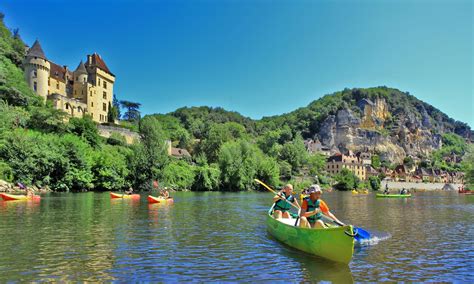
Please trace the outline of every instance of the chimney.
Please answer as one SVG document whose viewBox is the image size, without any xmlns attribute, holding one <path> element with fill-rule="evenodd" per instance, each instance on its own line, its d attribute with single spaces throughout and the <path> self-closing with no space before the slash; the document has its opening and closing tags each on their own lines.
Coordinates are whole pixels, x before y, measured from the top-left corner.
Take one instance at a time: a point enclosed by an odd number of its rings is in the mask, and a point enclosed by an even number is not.
<svg viewBox="0 0 474 284">
<path fill-rule="evenodd" d="M 89 65 L 93 64 L 92 63 L 91 55 L 87 55 L 87 64 Z"/>
</svg>

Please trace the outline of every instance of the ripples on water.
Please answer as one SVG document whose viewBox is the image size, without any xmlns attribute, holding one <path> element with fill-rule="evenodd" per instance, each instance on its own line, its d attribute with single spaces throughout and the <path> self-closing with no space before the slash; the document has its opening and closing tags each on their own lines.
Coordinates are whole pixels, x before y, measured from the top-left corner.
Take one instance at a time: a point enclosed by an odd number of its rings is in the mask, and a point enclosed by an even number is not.
<svg viewBox="0 0 474 284">
<path fill-rule="evenodd" d="M 350 194 L 336 192 L 324 194 L 324 198 L 339 218 L 370 231 L 375 237 L 369 241 L 356 246 L 353 260 L 349 266 L 332 263 L 303 253 L 281 244 L 266 233 L 265 214 L 271 204 L 271 195 L 264 193 L 176 193 L 174 206 L 148 205 L 144 195 L 140 201 L 126 200 L 110 200 L 108 194 L 53 194 L 44 197 L 40 203 L 22 202 L 0 202 L 0 281 L 109 281 L 246 281 L 277 280 L 298 282 L 323 280 L 336 282 L 375 281 L 473 281 L 474 257 L 472 213 L 474 209 L 474 199 L 452 193 L 418 193 L 412 199 L 375 199 L 372 195 L 354 197 Z"/>
</svg>

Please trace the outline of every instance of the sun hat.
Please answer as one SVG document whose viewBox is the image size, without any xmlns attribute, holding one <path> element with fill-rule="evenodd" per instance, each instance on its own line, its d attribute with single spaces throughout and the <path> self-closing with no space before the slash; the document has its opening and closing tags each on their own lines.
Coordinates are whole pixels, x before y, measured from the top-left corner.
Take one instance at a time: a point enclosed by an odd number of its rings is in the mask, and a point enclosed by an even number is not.
<svg viewBox="0 0 474 284">
<path fill-rule="evenodd" d="M 308 192 L 309 194 L 318 192 L 322 193 L 322 191 L 319 185 L 315 184 L 314 184 L 310 186 L 308 190 Z"/>
</svg>

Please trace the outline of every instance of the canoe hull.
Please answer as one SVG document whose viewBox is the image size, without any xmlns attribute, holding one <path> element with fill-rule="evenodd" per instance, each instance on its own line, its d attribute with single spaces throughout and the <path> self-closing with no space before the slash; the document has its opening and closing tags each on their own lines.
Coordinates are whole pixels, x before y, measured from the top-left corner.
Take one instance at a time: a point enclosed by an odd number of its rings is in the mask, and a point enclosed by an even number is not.
<svg viewBox="0 0 474 284">
<path fill-rule="evenodd" d="M 133 194 L 129 195 L 125 194 L 121 194 L 110 192 L 110 197 L 113 199 L 140 199 L 140 195 L 138 194 Z"/>
<path fill-rule="evenodd" d="M 398 194 L 376 194 L 376 197 L 379 198 L 407 198 L 411 197 L 411 194 L 406 194 L 402 195 Z"/>
<path fill-rule="evenodd" d="M 173 198 L 169 198 L 167 199 L 156 197 L 149 195 L 148 195 L 147 199 L 149 203 L 153 204 L 155 203 L 170 204 L 174 203 L 174 202 Z"/>
<path fill-rule="evenodd" d="M 32 197 L 29 197 L 25 195 L 13 195 L 4 193 L 0 193 L 1 198 L 5 201 L 10 201 L 27 200 L 32 200 L 36 201 L 41 199 L 41 197 L 36 195 Z"/>
<path fill-rule="evenodd" d="M 281 242 L 289 246 L 305 252 L 314 255 L 336 262 L 347 264 L 351 261 L 354 249 L 354 238 L 346 234 L 345 231 L 351 234 L 353 233 L 353 229 L 351 225 L 346 226 L 321 229 L 315 229 L 301 228 L 286 224 L 274 219 L 269 213 L 267 216 L 267 230 L 272 236 Z"/>
</svg>

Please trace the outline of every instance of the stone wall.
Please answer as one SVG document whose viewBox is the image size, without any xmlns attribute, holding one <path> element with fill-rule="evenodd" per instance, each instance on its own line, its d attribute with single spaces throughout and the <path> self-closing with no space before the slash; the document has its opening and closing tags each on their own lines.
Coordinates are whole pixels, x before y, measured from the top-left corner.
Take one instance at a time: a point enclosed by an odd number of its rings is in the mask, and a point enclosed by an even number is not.
<svg viewBox="0 0 474 284">
<path fill-rule="evenodd" d="M 106 138 L 110 137 L 112 133 L 117 133 L 125 137 L 127 144 L 133 144 L 134 142 L 139 140 L 139 134 L 128 129 L 124 128 L 111 126 L 103 125 L 97 125 L 98 129 L 99 135 Z"/>
<path fill-rule="evenodd" d="M 386 183 L 388 183 L 388 188 L 391 189 L 395 189 L 399 190 L 403 188 L 410 189 L 415 188 L 413 189 L 420 190 L 457 190 L 461 185 L 462 184 L 457 184 L 435 183 L 426 183 L 418 182 L 420 183 L 412 182 L 406 182 L 382 181 L 381 186 L 381 190 L 385 190 Z"/>
</svg>

